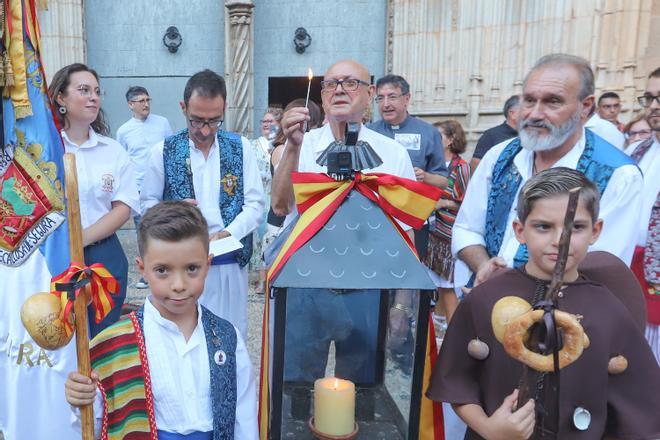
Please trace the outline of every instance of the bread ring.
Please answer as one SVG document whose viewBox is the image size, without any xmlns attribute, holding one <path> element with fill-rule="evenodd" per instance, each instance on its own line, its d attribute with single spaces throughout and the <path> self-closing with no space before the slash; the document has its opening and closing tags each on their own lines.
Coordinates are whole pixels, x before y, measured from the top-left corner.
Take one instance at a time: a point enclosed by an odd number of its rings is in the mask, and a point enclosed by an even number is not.
<svg viewBox="0 0 660 440">
<path fill-rule="evenodd" d="M 505 350 L 508 354 L 531 368 L 541 372 L 554 372 L 553 354 L 543 355 L 530 350 L 523 344 L 529 329 L 535 322 L 542 321 L 544 310 L 532 310 L 510 321 L 506 327 L 503 344 Z M 563 330 L 563 347 L 559 352 L 559 369 L 563 368 L 578 359 L 584 349 L 585 335 L 583 328 L 574 315 L 555 309 L 554 316 L 556 325 Z"/>
</svg>

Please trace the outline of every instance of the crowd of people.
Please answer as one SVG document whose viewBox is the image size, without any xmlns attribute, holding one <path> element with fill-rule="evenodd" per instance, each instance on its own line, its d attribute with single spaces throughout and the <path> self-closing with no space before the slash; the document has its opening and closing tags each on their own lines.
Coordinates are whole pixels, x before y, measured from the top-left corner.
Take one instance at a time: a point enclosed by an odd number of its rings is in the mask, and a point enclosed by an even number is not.
<svg viewBox="0 0 660 440">
<path fill-rule="evenodd" d="M 133 117 L 118 129 L 114 140 L 104 119 L 98 74 L 86 65 L 73 64 L 58 71 L 48 91 L 61 126 L 66 151 L 76 155 L 86 265 L 102 262 L 122 286 L 112 311 L 99 325 L 90 319 L 93 378 L 72 372 L 66 384 L 66 398 L 75 407 L 93 403 L 97 411 L 97 431 L 123 438 L 137 432 L 157 430 L 159 438 L 258 438 L 254 374 L 246 350 L 248 273 L 253 271 L 258 293 L 264 293 L 267 266 L 262 255 L 296 216 L 292 172 L 328 172 L 316 160 L 332 142 L 344 139 L 347 123 L 362 122 L 358 139 L 369 144 L 383 162 L 367 172 L 385 173 L 435 186 L 442 191 L 433 214 L 419 231 L 403 224 L 437 288 L 434 316 L 445 318 L 449 325 L 427 395 L 432 399 L 450 403 L 467 428 L 466 438 L 527 438 L 537 431 L 563 438 L 578 438 L 573 419 L 577 407 L 589 410 L 591 437 L 660 438 L 660 301 L 658 291 L 660 240 L 660 67 L 649 74 L 644 94 L 637 99 L 643 110 L 620 122 L 621 100 L 615 92 L 605 92 L 596 101 L 593 72 L 586 59 L 556 53 L 538 59 L 525 78 L 521 94 L 505 100 L 502 123 L 482 133 L 470 161 L 464 157 L 469 145 L 465 131 L 457 120 L 441 120 L 431 124 L 410 114 L 410 84 L 400 75 L 386 75 L 372 84 L 369 70 L 356 61 L 338 61 L 328 68 L 321 84 L 322 105 L 301 100 L 267 108 L 260 122 L 261 137 L 251 140 L 222 129 L 228 95 L 223 77 L 208 69 L 195 74 L 187 81 L 180 104 L 187 128 L 174 134 L 167 119 L 150 112 L 151 97 L 143 86 L 129 87 L 125 97 Z M 552 403 L 537 397 L 516 406 L 520 364 L 506 354 L 491 332 L 490 309 L 504 295 L 520 296 L 535 307 L 553 275 L 570 190 L 581 187 L 560 300 L 553 305 L 581 316 L 592 344 L 576 367 L 561 371 L 562 394 Z M 329 289 L 300 289 L 287 305 L 285 380 L 307 382 L 324 375 L 329 344 L 334 341 L 337 374 L 363 384 L 374 382 L 378 329 L 365 315 L 379 307 L 379 297 L 367 289 L 342 296 Z M 595 251 L 605 251 L 633 270 L 646 301 L 645 336 L 604 275 L 585 276 L 580 267 Z M 142 277 L 135 287 L 151 289 L 146 302 L 129 320 L 119 320 L 126 294 L 128 262 L 115 232 L 133 217 L 140 254 L 136 263 Z M 401 322 L 413 320 L 413 295 L 399 292 L 394 298 L 388 319 Z M 239 250 L 209 257 L 209 243 L 231 236 L 242 243 Z M 625 354 L 629 368 L 612 379 L 606 372 L 609 358 Z M 466 349 L 474 338 L 488 345 L 491 356 L 481 360 Z M 125 384 L 128 364 L 140 366 L 136 381 Z M 558 387 L 558 374 L 542 374 L 539 382 Z M 375 101 L 380 118 L 373 122 L 366 120 Z M 342 316 L 344 324 L 327 324 L 326 316 Z"/>
</svg>

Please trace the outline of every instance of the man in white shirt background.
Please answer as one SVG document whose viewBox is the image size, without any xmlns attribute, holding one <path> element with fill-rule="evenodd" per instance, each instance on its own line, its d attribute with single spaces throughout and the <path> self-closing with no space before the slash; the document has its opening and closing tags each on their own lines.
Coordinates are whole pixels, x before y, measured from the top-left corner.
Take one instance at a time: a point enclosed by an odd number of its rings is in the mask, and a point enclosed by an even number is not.
<svg viewBox="0 0 660 440">
<path fill-rule="evenodd" d="M 640 105 L 646 109 L 646 115 L 649 125 L 653 131 L 651 138 L 630 145 L 626 151 L 638 164 L 644 176 L 643 199 L 638 218 L 639 224 L 635 252 L 631 268 L 636 275 L 643 289 L 647 302 L 647 320 L 646 337 L 659 363 L 660 363 L 660 292 L 658 288 L 660 284 L 660 66 L 649 75 L 644 95 L 637 98 Z"/>
<path fill-rule="evenodd" d="M 541 57 L 524 80 L 518 131 L 520 137 L 500 143 L 486 153 L 471 180 L 453 228 L 452 250 L 476 275 L 475 284 L 485 281 L 498 267 L 515 266 L 526 261 L 526 249 L 520 246 L 514 236 L 511 225 L 517 214 L 515 209 L 518 192 L 526 180 L 544 169 L 561 166 L 577 169 L 597 184 L 601 193 L 600 215 L 604 222 L 603 233 L 590 250 L 604 250 L 616 255 L 627 264 L 631 263 L 637 232 L 638 214 L 641 207 L 643 182 L 641 173 L 632 160 L 616 148 L 583 127 L 594 106 L 594 75 L 587 61 L 579 57 L 563 54 L 554 54 Z"/>
<path fill-rule="evenodd" d="M 126 93 L 127 103 L 133 117 L 117 129 L 116 139 L 128 153 L 134 167 L 138 189 L 140 191 L 151 149 L 156 144 L 172 134 L 172 130 L 168 120 L 164 116 L 155 115 L 150 112 L 151 99 L 147 90 L 140 86 L 131 86 Z M 142 289 L 149 286 L 142 277 L 136 284 L 135 288 Z M 136 230 L 141 216 L 136 215 L 134 219 Z"/>
</svg>

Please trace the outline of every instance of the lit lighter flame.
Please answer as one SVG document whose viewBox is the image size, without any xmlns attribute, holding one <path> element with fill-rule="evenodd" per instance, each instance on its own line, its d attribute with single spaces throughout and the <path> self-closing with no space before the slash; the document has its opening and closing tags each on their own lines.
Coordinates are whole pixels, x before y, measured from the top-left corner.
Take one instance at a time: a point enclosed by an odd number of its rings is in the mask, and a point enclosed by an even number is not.
<svg viewBox="0 0 660 440">
<path fill-rule="evenodd" d="M 312 81 L 313 77 L 313 73 L 311 68 L 309 68 L 308 71 L 308 77 L 309 81 Z"/>
<path fill-rule="evenodd" d="M 339 386 L 339 382 L 337 378 L 335 378 L 333 386 L 334 391 L 335 390 L 337 390 Z"/>
</svg>

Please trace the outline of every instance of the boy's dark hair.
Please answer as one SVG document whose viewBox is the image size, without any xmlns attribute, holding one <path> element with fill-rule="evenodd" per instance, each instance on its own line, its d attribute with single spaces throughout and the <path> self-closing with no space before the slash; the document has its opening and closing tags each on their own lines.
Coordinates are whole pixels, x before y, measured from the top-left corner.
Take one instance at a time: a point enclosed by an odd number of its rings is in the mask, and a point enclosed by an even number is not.
<svg viewBox="0 0 660 440">
<path fill-rule="evenodd" d="M 128 102 L 134 99 L 136 96 L 145 95 L 149 96 L 147 89 L 141 86 L 131 86 L 127 91 L 125 97 L 126 95 L 126 101 Z"/>
<path fill-rule="evenodd" d="M 148 239 L 156 239 L 169 242 L 176 242 L 195 237 L 200 239 L 208 255 L 209 248 L 209 238 L 208 225 L 200 210 L 186 201 L 163 201 L 148 209 L 144 216 L 140 219 L 138 230 L 138 247 L 139 255 L 143 257 L 148 245 Z"/>
<path fill-rule="evenodd" d="M 518 197 L 517 210 L 518 218 L 523 224 L 532 210 L 537 200 L 550 198 L 555 196 L 568 194 L 570 190 L 577 187 L 581 187 L 580 194 L 580 199 L 591 216 L 593 223 L 598 219 L 600 194 L 598 189 L 595 184 L 591 181 L 582 173 L 573 169 L 562 167 L 557 167 L 542 171 L 528 180 L 523 186 Z"/>
<path fill-rule="evenodd" d="M 376 88 L 378 89 L 390 83 L 393 87 L 399 87 L 402 95 L 406 95 L 410 93 L 410 88 L 409 84 L 403 77 L 398 75 L 389 74 L 377 80 L 376 84 Z"/>
<path fill-rule="evenodd" d="M 613 98 L 618 99 L 620 99 L 620 97 L 617 93 L 613 92 L 605 92 L 598 98 L 597 105 L 600 105 L 603 99 Z"/>
<path fill-rule="evenodd" d="M 199 95 L 208 98 L 214 98 L 220 95 L 225 102 L 227 94 L 225 80 L 218 74 L 208 69 L 206 69 L 193 75 L 187 82 L 184 91 L 184 104 L 187 106 L 194 91 Z"/>
</svg>

